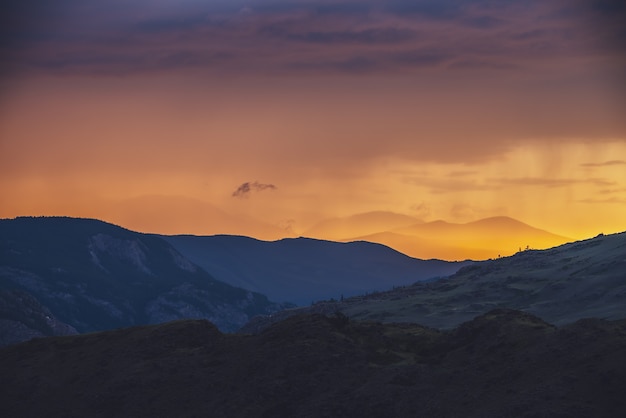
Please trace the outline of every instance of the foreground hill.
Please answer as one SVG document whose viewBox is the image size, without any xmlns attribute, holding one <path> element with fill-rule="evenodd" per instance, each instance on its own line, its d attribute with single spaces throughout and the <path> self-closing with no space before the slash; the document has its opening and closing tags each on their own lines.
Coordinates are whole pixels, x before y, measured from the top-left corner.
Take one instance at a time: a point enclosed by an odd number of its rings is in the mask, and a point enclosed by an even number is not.
<svg viewBox="0 0 626 418">
<path fill-rule="evenodd" d="M 137 233 L 96 220 L 64 218 L 18 218 L 11 220 L 0 220 L 0 289 L 5 291 L 0 297 L 1 305 L 11 309 L 0 309 L 0 333 L 25 326 L 35 333 L 55 334 L 54 328 L 45 325 L 46 316 L 64 326 L 68 325 L 79 332 L 85 332 L 161 322 L 183 318 L 203 318 L 211 320 L 223 331 L 235 331 L 253 315 L 274 312 L 282 307 L 269 301 L 265 296 L 220 282 L 184 257 L 170 245 L 159 237 Z"/>
<path fill-rule="evenodd" d="M 383 245 L 365 242 L 339 243 L 305 238 L 287 239 L 271 242 L 238 236 L 186 236 L 163 237 L 187 258 L 221 281 L 265 294 L 272 300 L 309 306 L 313 301 L 359 295 L 374 291 L 387 290 L 395 286 L 406 285 L 433 278 L 449 276 L 470 262 L 450 262 L 438 260 L 422 260 L 409 257 Z"/>
<path fill-rule="evenodd" d="M 252 332 L 262 329 L 272 322 L 302 312 L 331 312 L 340 311 L 354 319 L 365 319 L 389 322 L 415 322 L 438 328 L 450 328 L 495 308 L 509 308 L 523 310 L 540 316 L 550 322 L 558 325 L 589 317 L 612 319 L 626 319 L 626 232 L 618 234 L 601 235 L 594 238 L 567 244 L 547 250 L 526 250 L 509 257 L 480 262 L 464 267 L 451 277 L 427 283 L 419 283 L 385 292 L 347 299 L 342 302 L 324 302 L 311 307 L 285 311 L 270 317 L 256 318 L 245 328 Z"/>
<path fill-rule="evenodd" d="M 413 324 L 358 323 L 341 316 L 308 315 L 292 317 L 255 336 L 222 334 L 207 321 L 184 321 L 86 335 L 38 339 L 0 350 L 0 416 L 15 417 L 77 417 L 94 416 L 173 417 L 209 416 L 222 417 L 512 417 L 618 417 L 626 407 L 626 369 L 626 321 L 583 320 L 558 329 L 536 317 L 517 311 L 495 310 L 446 333 Z"/>
<path fill-rule="evenodd" d="M 430 258 L 436 258 L 446 260 L 463 260 L 467 259 L 480 260 L 511 255 L 525 248 L 545 249 L 568 242 L 570 239 L 533 227 L 508 217 L 494 217 L 463 224 L 450 223 L 443 221 L 437 221 L 425 223 L 417 223 L 412 225 L 374 233 L 354 238 L 344 237 L 343 241 L 362 240 L 381 243 L 413 257 Z"/>
<path fill-rule="evenodd" d="M 433 327 L 451 327 L 497 307 L 520 309 L 538 315 L 552 323 L 562 324 L 586 317 L 596 317 L 610 319 L 626 319 L 626 233 L 611 235 L 601 236 L 591 239 L 563 245 L 552 249 L 523 251 L 513 256 L 474 264 L 464 268 L 448 279 L 431 283 L 415 285 L 356 303 L 345 310 L 346 314 L 359 318 L 384 318 L 389 321 L 402 320 L 417 321 Z"/>
</svg>

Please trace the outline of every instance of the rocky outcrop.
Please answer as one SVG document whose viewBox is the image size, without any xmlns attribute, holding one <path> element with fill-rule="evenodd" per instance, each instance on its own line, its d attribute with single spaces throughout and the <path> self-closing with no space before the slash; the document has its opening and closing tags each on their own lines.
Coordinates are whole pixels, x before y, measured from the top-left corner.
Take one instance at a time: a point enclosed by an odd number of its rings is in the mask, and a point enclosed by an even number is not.
<svg viewBox="0 0 626 418">
<path fill-rule="evenodd" d="M 38 300 L 26 292 L 13 290 L 4 290 L 0 292 L 0 346 L 4 346 L 32 339 L 37 337 L 71 335 L 77 334 L 76 328 L 60 321 L 52 314 L 48 308 L 40 304 Z"/>
</svg>

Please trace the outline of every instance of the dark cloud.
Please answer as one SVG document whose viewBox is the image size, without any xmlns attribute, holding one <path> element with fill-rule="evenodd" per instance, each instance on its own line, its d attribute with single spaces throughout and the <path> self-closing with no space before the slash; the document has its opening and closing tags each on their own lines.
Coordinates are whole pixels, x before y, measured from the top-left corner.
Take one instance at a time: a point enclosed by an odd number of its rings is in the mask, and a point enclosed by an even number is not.
<svg viewBox="0 0 626 418">
<path fill-rule="evenodd" d="M 524 41 L 540 39 L 550 34 L 547 30 L 543 29 L 534 29 L 534 30 L 519 32 L 515 32 L 508 36 L 511 40 Z"/>
<path fill-rule="evenodd" d="M 65 0 L 57 2 L 51 2 L 43 0 L 10 0 L 3 2 L 0 17 L 0 71 L 5 72 L 20 70 L 20 56 L 23 49 L 36 44 L 53 41 L 64 42 L 64 32 L 57 22 L 64 20 L 64 10 L 75 3 Z"/>
<path fill-rule="evenodd" d="M 460 15 L 463 8 L 463 1 L 457 0 L 424 0 L 420 1 L 404 0 L 393 0 L 386 3 L 384 7 L 385 11 L 402 16 L 411 15 L 417 15 L 425 18 L 434 19 L 453 19 Z"/>
<path fill-rule="evenodd" d="M 32 61 L 29 65 L 31 69 L 44 70 L 48 73 L 64 73 L 70 68 L 75 71 L 85 74 L 110 76 L 123 75 L 180 69 L 199 69 L 214 65 L 221 65 L 233 59 L 233 55 L 227 52 L 213 51 L 195 51 L 191 50 L 163 51 L 155 50 L 136 55 L 112 52 L 104 54 L 96 52 L 87 52 L 80 54 L 49 54 Z"/>
<path fill-rule="evenodd" d="M 373 51 L 369 54 L 354 55 L 339 59 L 331 59 L 327 60 L 323 59 L 314 62 L 308 61 L 300 61 L 288 63 L 284 66 L 292 70 L 296 70 L 305 72 L 326 73 L 363 74 L 394 72 L 400 69 L 409 69 L 430 68 L 444 65 L 454 57 L 447 54 L 428 50 L 410 50 L 406 51 L 389 53 L 385 52 Z"/>
<path fill-rule="evenodd" d="M 372 9 L 372 5 L 367 2 L 361 2 L 354 1 L 350 2 L 331 2 L 314 5 L 313 9 L 317 14 L 324 15 L 348 15 L 352 16 L 357 15 L 367 15 Z"/>
<path fill-rule="evenodd" d="M 427 176 L 423 177 L 419 176 L 407 176 L 402 179 L 406 183 L 421 187 L 427 188 L 431 193 L 436 194 L 454 193 L 462 191 L 494 191 L 499 189 L 500 185 L 490 184 L 485 184 L 472 179 L 462 180 L 458 180 L 458 178 L 463 176 L 455 176 L 452 178 L 444 178 Z"/>
<path fill-rule="evenodd" d="M 626 205 L 626 199 L 616 198 L 618 197 L 611 197 L 613 198 L 605 199 L 595 199 L 591 198 L 579 200 L 577 201 L 581 203 L 596 204 L 619 204 Z"/>
<path fill-rule="evenodd" d="M 148 34 L 153 33 L 176 32 L 181 32 L 192 31 L 200 27 L 220 26 L 220 22 L 211 21 L 208 17 L 203 15 L 197 16 L 191 15 L 193 16 L 185 16 L 177 19 L 167 18 L 164 17 L 140 22 L 132 26 L 136 33 L 144 33 Z"/>
<path fill-rule="evenodd" d="M 615 182 L 600 178 L 578 179 L 560 179 L 536 177 L 522 177 L 516 178 L 493 179 L 492 182 L 503 185 L 526 186 L 540 186 L 552 188 L 563 187 L 586 183 L 598 186 L 611 186 L 615 185 Z"/>
<path fill-rule="evenodd" d="M 251 192 L 256 192 L 266 190 L 274 190 L 278 188 L 272 184 L 266 184 L 260 183 L 257 181 L 252 182 L 246 182 L 240 185 L 232 194 L 233 197 L 241 198 L 245 198 L 249 196 Z"/>
<path fill-rule="evenodd" d="M 626 52 L 626 12 L 626 2 L 619 0 L 573 0 L 556 2 L 559 6 L 551 16 L 558 19 L 566 19 L 587 25 L 587 35 L 592 47 L 616 53 L 622 53 Z"/>
<path fill-rule="evenodd" d="M 603 189 L 598 191 L 597 193 L 600 194 L 604 195 L 617 194 L 626 193 L 626 188 L 615 188 L 613 189 Z"/>
<path fill-rule="evenodd" d="M 486 16 L 480 16 L 464 19 L 461 22 L 467 26 L 479 29 L 490 29 L 498 27 L 504 25 L 505 23 L 503 20 L 489 16 L 485 15 Z"/>
<path fill-rule="evenodd" d="M 626 30 L 618 18 L 624 15 L 624 3 L 606 0 L 593 2 L 554 0 L 525 2 L 481 0 L 433 0 L 299 1 L 295 0 L 211 2 L 160 3 L 156 5 L 146 0 L 131 3 L 119 0 L 104 3 L 93 0 L 61 0 L 53 2 L 38 0 L 12 1 L 3 11 L 0 29 L 3 63 L 16 71 L 50 71 L 67 74 L 107 74 L 118 75 L 190 69 L 206 74 L 216 71 L 220 73 L 282 74 L 286 71 L 354 73 L 385 72 L 390 74 L 433 67 L 449 70 L 514 71 L 534 64 L 541 65 L 567 57 L 578 57 L 587 54 L 592 60 L 626 42 Z"/>
<path fill-rule="evenodd" d="M 356 56 L 345 59 L 315 62 L 306 61 L 287 63 L 284 67 L 291 70 L 296 70 L 304 72 L 311 72 L 318 73 L 323 72 L 357 74 L 364 74 L 373 72 L 382 69 L 381 62 L 373 58 L 362 56 Z"/>
<path fill-rule="evenodd" d="M 366 57 L 359 56 L 345 60 L 331 63 L 333 67 L 342 71 L 354 73 L 355 72 L 363 72 L 370 71 L 376 68 L 377 64 L 375 60 Z"/>
<path fill-rule="evenodd" d="M 599 163 L 585 163 L 581 164 L 581 166 L 586 167 L 596 167 L 613 166 L 626 165 L 626 161 L 624 160 L 609 160 L 611 161 L 607 161 Z"/>
<path fill-rule="evenodd" d="M 453 61 L 446 65 L 446 69 L 457 70 L 485 70 L 508 71 L 518 69 L 519 65 L 514 64 L 510 63 L 500 60 L 494 60 L 490 61 L 488 60 L 460 59 L 462 60 Z"/>
<path fill-rule="evenodd" d="M 260 33 L 265 34 L 286 40 L 322 44 L 364 44 L 368 45 L 379 44 L 390 44 L 401 43 L 417 38 L 417 32 L 413 30 L 393 28 L 375 28 L 353 31 L 330 31 L 292 32 L 286 28 L 274 25 L 267 27 L 261 29 Z"/>
<path fill-rule="evenodd" d="M 479 171 L 475 170 L 463 170 L 461 171 L 453 171 L 448 174 L 449 177 L 466 177 L 475 175 L 479 174 Z"/>
<path fill-rule="evenodd" d="M 58 0 L 15 0 L 0 15 L 4 58 L 16 71 L 69 76 L 91 76 L 128 77 L 130 83 L 144 75 L 193 75 L 184 81 L 199 86 L 205 83 L 232 86 L 233 94 L 219 93 L 244 107 L 267 100 L 268 117 L 258 129 L 260 138 L 281 138 L 281 130 L 300 129 L 291 141 L 280 142 L 279 147 L 312 165 L 388 156 L 432 161 L 482 161 L 496 158 L 529 138 L 558 142 L 578 138 L 603 139 L 624 137 L 624 111 L 606 98 L 617 90 L 605 75 L 614 69 L 608 47 L 594 48 L 608 39 L 618 39 L 623 30 L 615 21 L 624 8 L 616 2 L 601 2 L 595 7 L 578 0 L 505 1 L 485 0 L 354 0 L 242 0 L 202 2 Z M 451 182 L 435 184 L 419 178 L 420 183 L 440 193 L 452 190 L 491 190 L 507 186 L 499 183 Z M 541 183 L 532 179 L 512 179 L 508 184 L 558 187 L 573 183 L 562 180 Z M 250 90 L 222 78 L 231 76 L 256 83 Z M 240 191 L 243 196 L 257 190 L 252 182 Z M 205 98 L 219 104 L 223 97 L 206 93 Z M 258 77 L 276 76 L 258 84 Z M 262 114 L 265 105 L 254 105 Z"/>
<path fill-rule="evenodd" d="M 414 67 L 429 67 L 439 65 L 452 57 L 450 55 L 442 52 L 418 50 L 414 51 L 405 51 L 393 54 L 393 60 L 396 62 L 405 66 Z"/>
</svg>

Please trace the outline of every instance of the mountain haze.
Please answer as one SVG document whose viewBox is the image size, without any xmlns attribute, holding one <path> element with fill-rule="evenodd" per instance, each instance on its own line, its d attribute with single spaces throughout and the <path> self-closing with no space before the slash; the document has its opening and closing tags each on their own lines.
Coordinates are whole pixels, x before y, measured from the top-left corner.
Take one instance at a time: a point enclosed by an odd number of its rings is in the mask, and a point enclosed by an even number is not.
<svg viewBox="0 0 626 418">
<path fill-rule="evenodd" d="M 125 200 L 111 205 L 108 211 L 110 215 L 106 219 L 111 222 L 123 226 L 132 225 L 134 230 L 163 234 L 183 234 L 188 233 L 212 235 L 217 234 L 249 235 L 262 239 L 274 240 L 293 235 L 285 230 L 269 224 L 247 216 L 231 214 L 207 202 L 197 199 L 180 196 L 147 195 Z"/>
<path fill-rule="evenodd" d="M 562 244 L 572 240 L 528 225 L 508 217 L 494 217 L 463 224 L 458 224 L 441 221 L 415 224 L 390 230 L 353 238 L 343 238 L 344 242 L 362 240 L 381 243 L 413 257 L 442 259 L 447 260 L 461 260 L 466 259 L 481 260 L 511 255 L 525 248 L 543 249 Z"/>
<path fill-rule="evenodd" d="M 363 236 L 421 223 L 421 221 L 413 217 L 386 211 L 375 211 L 344 217 L 326 219 L 316 224 L 302 233 L 303 236 L 327 240 L 343 240 L 347 237 L 354 236 Z"/>
<path fill-rule="evenodd" d="M 453 261 L 486 259 L 509 255 L 527 247 L 541 249 L 563 244 L 571 239 L 542 230 L 505 216 L 488 218 L 463 224 L 442 221 L 424 222 L 417 218 L 388 211 L 373 211 L 349 216 L 325 219 L 305 230 L 299 235 L 315 239 L 344 242 L 367 241 L 385 245 L 412 257 L 423 259 L 436 259 Z M 115 224 L 125 226 L 132 225 L 134 230 L 150 233 L 169 235 L 191 234 L 201 236 L 224 235 L 246 236 L 267 241 L 296 237 L 294 232 L 240 213 L 230 213 L 202 200 L 179 196 L 145 195 L 117 202 L 109 202 L 106 208 L 107 215 L 106 220 Z"/>
</svg>

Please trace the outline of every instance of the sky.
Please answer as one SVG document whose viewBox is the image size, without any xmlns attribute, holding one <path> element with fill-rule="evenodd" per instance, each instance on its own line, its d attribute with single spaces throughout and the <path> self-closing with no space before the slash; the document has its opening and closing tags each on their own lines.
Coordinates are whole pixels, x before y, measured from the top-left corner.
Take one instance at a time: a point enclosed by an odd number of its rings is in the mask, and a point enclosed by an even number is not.
<svg viewBox="0 0 626 418">
<path fill-rule="evenodd" d="M 626 230 L 626 51 L 625 6 L 622 1 L 546 0 L 364 0 L 216 0 L 109 0 L 9 0 L 0 21 L 0 217 L 60 215 L 100 218 L 143 232 L 178 233 L 234 233 L 265 237 L 269 232 L 298 235 L 320 220 L 372 211 L 390 211 L 428 221 L 468 222 L 491 216 L 508 216 L 564 236 L 578 238 Z"/>
</svg>

